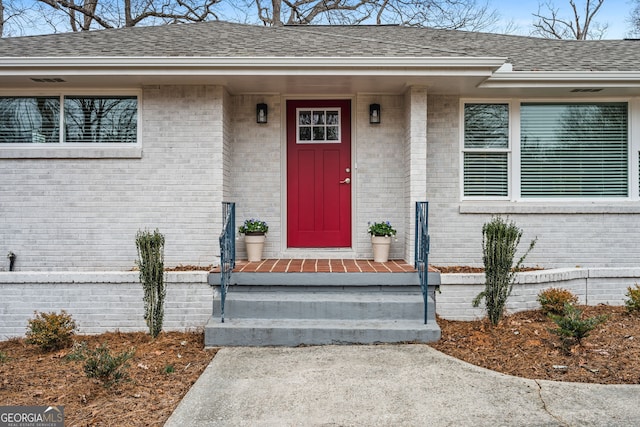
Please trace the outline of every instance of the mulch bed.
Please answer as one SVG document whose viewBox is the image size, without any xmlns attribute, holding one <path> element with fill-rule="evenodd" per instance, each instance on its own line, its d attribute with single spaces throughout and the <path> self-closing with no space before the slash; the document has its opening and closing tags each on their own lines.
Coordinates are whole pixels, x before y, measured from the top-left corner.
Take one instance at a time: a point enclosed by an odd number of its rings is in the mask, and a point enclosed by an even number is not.
<svg viewBox="0 0 640 427">
<path fill-rule="evenodd" d="M 600 305 L 593 307 L 581 306 L 584 316 L 607 315 L 607 320 L 595 328 L 587 338 L 583 339 L 582 345 L 574 345 L 565 350 L 558 335 L 549 332 L 558 326 L 539 310 L 520 312 L 506 317 L 494 328 L 486 319 L 468 322 L 437 319 L 442 331 L 442 339 L 431 347 L 472 364 L 507 374 L 534 379 L 609 384 L 640 384 L 640 315 L 627 313 L 625 307 Z"/>
<path fill-rule="evenodd" d="M 129 363 L 128 372 L 130 379 L 106 389 L 98 380 L 88 378 L 85 374 L 82 361 L 70 361 L 65 357 L 73 350 L 67 349 L 51 353 L 43 353 L 36 347 L 25 343 L 23 338 L 0 342 L 0 401 L 2 405 L 30 406 L 35 405 L 64 405 L 65 426 L 162 426 L 214 356 L 216 350 L 204 350 L 203 333 L 162 332 L 155 340 L 145 333 L 124 333 L 114 332 L 91 336 L 76 336 L 76 341 L 86 341 L 90 349 L 106 343 L 114 356 L 135 347 L 135 356 Z"/>
</svg>

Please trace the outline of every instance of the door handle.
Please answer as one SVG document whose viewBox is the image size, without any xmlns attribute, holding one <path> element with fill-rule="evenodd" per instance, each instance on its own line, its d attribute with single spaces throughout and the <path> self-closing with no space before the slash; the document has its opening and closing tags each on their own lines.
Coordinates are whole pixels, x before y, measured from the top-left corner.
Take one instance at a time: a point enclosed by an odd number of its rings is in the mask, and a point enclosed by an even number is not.
<svg viewBox="0 0 640 427">
<path fill-rule="evenodd" d="M 345 178 L 345 180 L 341 181 L 340 180 L 340 184 L 350 184 L 351 181 L 350 178 Z"/>
</svg>

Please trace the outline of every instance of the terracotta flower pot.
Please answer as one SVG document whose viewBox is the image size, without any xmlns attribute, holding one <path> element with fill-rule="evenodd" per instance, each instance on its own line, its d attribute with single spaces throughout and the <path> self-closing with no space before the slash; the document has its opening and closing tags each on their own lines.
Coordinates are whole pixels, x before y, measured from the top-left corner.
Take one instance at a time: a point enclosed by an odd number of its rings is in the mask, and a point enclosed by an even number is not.
<svg viewBox="0 0 640 427">
<path fill-rule="evenodd" d="M 249 233 L 245 235 L 245 241 L 247 256 L 249 262 L 258 262 L 262 260 L 262 256 L 266 234 L 261 234 Z"/>
<path fill-rule="evenodd" d="M 374 262 L 387 262 L 389 258 L 390 247 L 391 243 L 391 236 L 377 236 L 373 235 L 375 236 L 371 236 L 372 246 L 373 248 Z"/>
</svg>

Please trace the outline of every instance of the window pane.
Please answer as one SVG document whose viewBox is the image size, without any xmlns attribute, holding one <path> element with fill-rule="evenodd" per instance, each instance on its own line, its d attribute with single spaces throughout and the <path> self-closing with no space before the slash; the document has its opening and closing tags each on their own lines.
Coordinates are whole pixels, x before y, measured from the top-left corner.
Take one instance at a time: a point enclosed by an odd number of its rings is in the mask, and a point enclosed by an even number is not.
<svg viewBox="0 0 640 427">
<path fill-rule="evenodd" d="M 339 112 L 337 111 L 331 111 L 331 110 L 326 112 L 326 116 L 327 124 L 330 125 L 339 125 Z"/>
<path fill-rule="evenodd" d="M 474 153 L 464 153 L 464 196 L 508 196 L 508 160 L 507 153 Z"/>
<path fill-rule="evenodd" d="M 325 139 L 332 141 L 337 141 L 339 138 L 339 128 L 336 126 L 329 126 L 326 128 L 327 134 L 327 138 Z"/>
<path fill-rule="evenodd" d="M 325 128 L 323 127 L 313 127 L 313 139 L 317 141 L 324 141 L 325 139 Z"/>
<path fill-rule="evenodd" d="M 64 97 L 64 118 L 65 142 L 74 143 L 135 143 L 137 139 L 137 97 Z"/>
<path fill-rule="evenodd" d="M 59 143 L 59 120 L 60 102 L 58 97 L 0 97 L 0 143 Z"/>
<path fill-rule="evenodd" d="M 509 112 L 508 104 L 465 104 L 464 109 L 464 148 L 509 148 Z"/>
<path fill-rule="evenodd" d="M 311 128 L 309 127 L 300 127 L 299 130 L 299 141 L 310 141 L 311 139 Z"/>
<path fill-rule="evenodd" d="M 311 112 L 309 111 L 300 111 L 299 114 L 299 124 L 302 125 L 310 125 L 311 123 Z"/>
<path fill-rule="evenodd" d="M 544 104 L 524 103 L 521 107 L 521 191 L 522 197 L 626 197 L 628 193 L 628 140 L 627 103 L 563 104 Z"/>
</svg>

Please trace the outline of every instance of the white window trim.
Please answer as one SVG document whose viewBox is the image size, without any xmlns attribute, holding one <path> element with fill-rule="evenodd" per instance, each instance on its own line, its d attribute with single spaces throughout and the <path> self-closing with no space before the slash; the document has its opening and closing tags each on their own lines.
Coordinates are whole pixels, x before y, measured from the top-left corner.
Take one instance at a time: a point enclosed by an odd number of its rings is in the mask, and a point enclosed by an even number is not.
<svg viewBox="0 0 640 427">
<path fill-rule="evenodd" d="M 540 205 L 543 212 L 548 206 L 572 204 L 572 206 L 585 205 L 585 212 L 601 212 L 607 206 L 618 205 L 627 209 L 627 203 L 640 200 L 640 103 L 640 98 L 590 98 L 528 98 L 460 99 L 460 165 L 459 173 L 461 202 L 493 202 L 492 210 L 498 207 L 495 202 L 500 201 L 509 201 L 503 210 L 507 212 L 512 212 L 512 208 L 506 207 L 512 203 L 530 204 L 533 209 L 532 213 L 539 211 L 535 206 Z M 628 107 L 628 185 L 629 197 L 593 198 L 521 198 L 520 171 L 520 104 L 527 103 L 587 103 L 626 102 Z M 472 197 L 464 196 L 464 152 L 469 150 L 464 150 L 464 105 L 471 103 L 482 103 L 509 104 L 510 153 L 508 157 L 509 171 L 509 197 Z M 461 212 L 483 213 L 485 209 L 479 207 L 474 203 L 467 208 L 461 207 Z M 559 208 L 558 213 L 564 213 L 563 209 Z"/>
<path fill-rule="evenodd" d="M 459 144 L 460 150 L 459 169 L 460 173 L 459 186 L 459 193 L 463 200 L 478 201 L 497 201 L 511 201 L 512 187 L 513 162 L 512 161 L 514 140 L 513 133 L 513 123 L 511 122 L 512 100 L 498 98 L 496 99 L 461 99 L 459 111 L 460 129 Z M 466 149 L 464 143 L 464 108 L 465 104 L 507 104 L 509 111 L 509 139 L 507 148 L 485 149 L 472 148 Z M 498 153 L 503 152 L 507 152 L 507 196 L 464 196 L 464 152 Z"/>
<path fill-rule="evenodd" d="M 98 90 L 89 88 L 81 89 L 57 89 L 32 91 L 26 90 L 6 90 L 0 91 L 0 96 L 22 96 L 26 97 L 49 96 L 59 96 L 61 101 L 60 112 L 60 124 L 63 125 L 64 105 L 63 100 L 65 96 L 135 96 L 137 100 L 137 134 L 135 143 L 70 143 L 64 142 L 64 136 L 61 127 L 60 142 L 56 144 L 13 143 L 0 143 L 0 159 L 47 158 L 52 159 L 87 158 L 142 158 L 142 152 L 142 89 L 102 89 Z"/>
</svg>

